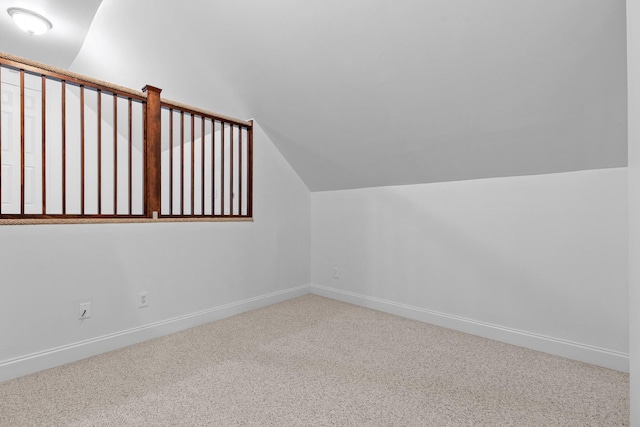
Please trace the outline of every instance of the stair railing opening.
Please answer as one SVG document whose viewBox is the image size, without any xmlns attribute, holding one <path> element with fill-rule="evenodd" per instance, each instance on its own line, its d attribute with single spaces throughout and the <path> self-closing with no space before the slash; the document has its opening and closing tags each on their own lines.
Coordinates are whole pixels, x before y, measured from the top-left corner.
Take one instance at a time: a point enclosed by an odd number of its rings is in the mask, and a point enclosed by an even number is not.
<svg viewBox="0 0 640 427">
<path fill-rule="evenodd" d="M 148 85 L 140 92 L 5 54 L 0 53 L 0 223 L 17 223 L 24 220 L 46 221 L 50 220 L 169 219 L 175 220 L 229 218 L 233 219 L 252 218 L 253 151 L 252 123 L 209 112 L 160 98 L 160 89 Z"/>
</svg>

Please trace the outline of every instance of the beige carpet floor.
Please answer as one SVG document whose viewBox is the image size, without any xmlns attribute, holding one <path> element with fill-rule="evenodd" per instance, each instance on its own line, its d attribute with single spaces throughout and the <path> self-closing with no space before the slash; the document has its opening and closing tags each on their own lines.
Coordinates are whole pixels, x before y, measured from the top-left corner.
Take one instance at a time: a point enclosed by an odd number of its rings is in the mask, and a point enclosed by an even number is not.
<svg viewBox="0 0 640 427">
<path fill-rule="evenodd" d="M 382 426 L 621 426 L 629 425 L 629 383 L 627 374 L 534 351 L 319 297 L 309 295 L 0 384 L 0 426 L 232 426 L 236 425 L 317 426 L 329 425 Z"/>
</svg>

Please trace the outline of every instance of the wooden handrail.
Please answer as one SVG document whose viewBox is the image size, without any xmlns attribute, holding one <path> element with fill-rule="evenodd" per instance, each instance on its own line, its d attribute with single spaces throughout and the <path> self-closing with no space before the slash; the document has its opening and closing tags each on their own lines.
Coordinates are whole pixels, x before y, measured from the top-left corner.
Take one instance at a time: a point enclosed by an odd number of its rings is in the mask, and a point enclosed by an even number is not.
<svg viewBox="0 0 640 427">
<path fill-rule="evenodd" d="M 96 79 L 56 67 L 48 65 L 6 53 L 0 52 L 0 64 L 2 64 L 16 69 L 20 69 L 42 75 L 80 85 L 84 85 L 88 84 L 121 96 L 128 97 L 132 97 L 139 100 L 145 100 L 146 96 L 142 91 L 138 91 L 111 83 Z"/>
<path fill-rule="evenodd" d="M 90 77 L 21 57 L 6 53 L 0 51 L 0 63 L 15 69 L 20 69 L 62 80 L 79 85 L 87 84 L 88 83 L 93 86 L 124 97 L 132 97 L 139 100 L 146 100 L 146 93 L 144 91 L 139 91 Z M 217 120 L 248 127 L 252 127 L 252 122 L 213 112 L 184 104 L 163 98 L 161 101 L 163 106 L 213 118 Z"/>
<path fill-rule="evenodd" d="M 239 119 L 202 109 L 190 106 L 162 98 L 162 106 L 166 108 L 171 108 L 183 111 L 187 113 L 207 117 L 223 122 L 237 125 L 249 128 L 253 126 L 252 121 L 247 121 Z"/>
</svg>

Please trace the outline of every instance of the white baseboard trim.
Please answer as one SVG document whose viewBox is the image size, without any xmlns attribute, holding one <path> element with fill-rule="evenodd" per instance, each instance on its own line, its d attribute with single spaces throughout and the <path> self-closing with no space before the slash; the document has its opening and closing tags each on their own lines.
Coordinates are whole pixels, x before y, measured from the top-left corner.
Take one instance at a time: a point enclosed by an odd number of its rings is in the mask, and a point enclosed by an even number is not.
<svg viewBox="0 0 640 427">
<path fill-rule="evenodd" d="M 629 354 L 570 341 L 532 333 L 435 311 L 400 303 L 341 290 L 321 285 L 312 284 L 309 289 L 312 294 L 330 298 L 424 322 L 523 347 L 576 360 L 624 372 L 629 372 Z"/>
<path fill-rule="evenodd" d="M 0 362 L 0 382 L 37 372 L 46 369 L 72 362 L 134 344 L 242 313 L 303 295 L 309 294 L 309 285 L 300 286 L 255 297 L 184 315 L 145 325 L 97 337 L 12 359 Z"/>
<path fill-rule="evenodd" d="M 536 334 L 417 307 L 324 286 L 311 284 L 300 286 L 231 303 L 90 339 L 0 362 L 0 382 L 5 381 L 89 357 L 221 319 L 310 293 L 401 316 L 508 343 L 629 373 L 629 354 Z"/>
</svg>

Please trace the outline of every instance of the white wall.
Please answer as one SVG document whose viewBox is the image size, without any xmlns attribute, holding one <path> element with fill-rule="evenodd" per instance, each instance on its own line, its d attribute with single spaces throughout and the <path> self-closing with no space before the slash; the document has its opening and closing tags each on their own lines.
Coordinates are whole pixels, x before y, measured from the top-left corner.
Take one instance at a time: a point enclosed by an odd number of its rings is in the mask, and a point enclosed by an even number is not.
<svg viewBox="0 0 640 427">
<path fill-rule="evenodd" d="M 320 293 L 483 335 L 624 370 L 628 369 L 627 238 L 627 173 L 625 167 L 557 174 L 312 193 L 312 283 L 319 286 Z M 334 265 L 340 269 L 340 278 L 332 277 Z"/>
<path fill-rule="evenodd" d="M 202 322 L 296 295 L 296 288 L 308 284 L 310 252 L 310 192 L 260 128 L 255 125 L 255 157 L 254 222 L 6 226 L 0 227 L 0 282 L 3 286 L 0 301 L 0 380 L 10 378 Z M 77 303 L 89 299 L 93 307 L 92 319 L 77 320 Z M 136 296 L 139 291 L 149 291 L 149 308 L 136 308 Z M 236 307 L 227 306 L 244 302 Z"/>
<path fill-rule="evenodd" d="M 628 145 L 629 179 L 629 238 L 630 248 L 629 252 L 630 266 L 629 295 L 630 323 L 630 383 L 631 425 L 635 427 L 640 426 L 640 294 L 640 126 L 640 0 L 627 0 L 628 97 L 628 115 L 629 137 Z"/>
</svg>

